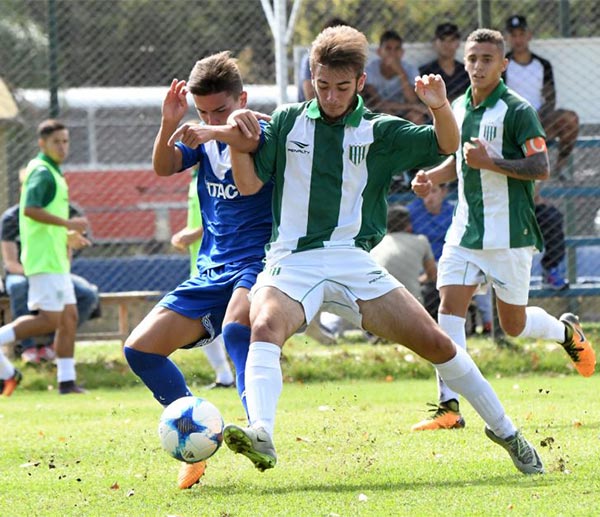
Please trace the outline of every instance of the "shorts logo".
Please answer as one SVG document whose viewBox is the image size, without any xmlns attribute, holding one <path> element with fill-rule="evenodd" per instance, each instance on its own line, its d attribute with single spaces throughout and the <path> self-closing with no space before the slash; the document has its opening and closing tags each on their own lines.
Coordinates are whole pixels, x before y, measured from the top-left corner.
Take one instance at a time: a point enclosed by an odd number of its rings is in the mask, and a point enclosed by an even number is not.
<svg viewBox="0 0 600 517">
<path fill-rule="evenodd" d="M 374 275 L 374 278 L 370 279 L 368 283 L 371 284 L 376 282 L 386 277 L 388 273 L 383 271 L 384 270 L 375 270 L 368 273 L 366 274 L 369 275 Z"/>
<path fill-rule="evenodd" d="M 357 167 L 364 159 L 366 157 L 368 145 L 350 145 L 349 148 L 349 158 L 352 163 Z"/>
<path fill-rule="evenodd" d="M 269 274 L 272 276 L 277 276 L 279 275 L 281 271 L 281 267 L 279 266 L 274 266 L 269 269 Z"/>
<path fill-rule="evenodd" d="M 497 127 L 493 125 L 485 125 L 483 131 L 483 137 L 487 142 L 494 140 L 496 137 L 497 131 Z"/>
</svg>

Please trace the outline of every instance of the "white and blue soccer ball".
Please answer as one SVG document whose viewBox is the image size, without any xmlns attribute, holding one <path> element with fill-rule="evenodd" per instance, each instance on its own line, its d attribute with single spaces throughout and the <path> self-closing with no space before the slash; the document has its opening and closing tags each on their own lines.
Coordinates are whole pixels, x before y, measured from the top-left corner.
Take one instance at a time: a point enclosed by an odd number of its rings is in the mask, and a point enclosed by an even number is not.
<svg viewBox="0 0 600 517">
<path fill-rule="evenodd" d="M 214 454 L 222 445 L 224 422 L 220 412 L 211 402 L 198 397 L 188 396 L 178 399 L 165 408 L 161 416 L 158 428 L 159 437 L 163 448 L 173 457 L 178 460 L 189 463 L 194 463 L 205 460 Z"/>
</svg>

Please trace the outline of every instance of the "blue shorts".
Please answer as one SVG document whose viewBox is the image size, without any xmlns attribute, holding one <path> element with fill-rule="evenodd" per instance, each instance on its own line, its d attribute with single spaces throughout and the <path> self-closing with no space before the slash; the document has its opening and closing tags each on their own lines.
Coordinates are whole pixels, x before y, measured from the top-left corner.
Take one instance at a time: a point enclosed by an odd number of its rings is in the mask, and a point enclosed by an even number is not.
<svg viewBox="0 0 600 517">
<path fill-rule="evenodd" d="M 233 263 L 201 271 L 198 276 L 188 279 L 171 292 L 165 295 L 157 305 L 166 308 L 191 319 L 200 319 L 209 336 L 189 345 L 183 348 L 206 345 L 222 332 L 222 323 L 230 300 L 235 289 L 240 288 L 251 289 L 264 266 L 262 260 L 253 260 L 255 261 Z"/>
</svg>

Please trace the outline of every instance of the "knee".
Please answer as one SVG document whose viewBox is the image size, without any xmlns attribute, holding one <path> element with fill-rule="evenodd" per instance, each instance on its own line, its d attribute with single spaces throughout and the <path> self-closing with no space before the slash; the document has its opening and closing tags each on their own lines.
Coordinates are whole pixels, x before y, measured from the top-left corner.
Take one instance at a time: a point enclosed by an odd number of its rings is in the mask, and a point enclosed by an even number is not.
<svg viewBox="0 0 600 517">
<path fill-rule="evenodd" d="M 433 333 L 428 341 L 429 344 L 426 359 L 435 364 L 441 364 L 450 360 L 455 356 L 456 350 L 456 346 L 448 335 L 441 331 Z"/>
<path fill-rule="evenodd" d="M 78 319 L 78 315 L 77 310 L 69 310 L 64 312 L 60 321 L 60 325 L 64 331 L 65 330 L 74 333 L 77 327 Z"/>
<path fill-rule="evenodd" d="M 251 330 L 252 336 L 251 340 L 256 341 L 277 342 L 282 341 L 286 337 L 281 338 L 279 336 L 283 334 L 282 325 L 277 323 L 277 319 L 273 315 L 266 311 L 262 311 L 257 314 L 252 323 Z"/>
</svg>

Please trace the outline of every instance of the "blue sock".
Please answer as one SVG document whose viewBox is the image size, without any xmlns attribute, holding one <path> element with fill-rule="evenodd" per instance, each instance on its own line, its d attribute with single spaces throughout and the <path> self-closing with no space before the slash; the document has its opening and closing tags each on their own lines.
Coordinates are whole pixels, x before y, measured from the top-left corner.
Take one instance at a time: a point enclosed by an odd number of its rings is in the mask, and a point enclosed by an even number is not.
<svg viewBox="0 0 600 517">
<path fill-rule="evenodd" d="M 172 402 L 182 397 L 192 395 L 179 368 L 167 357 L 157 354 L 139 351 L 129 347 L 124 347 L 124 353 L 125 357 L 131 369 L 145 384 L 152 392 L 155 398 L 161 405 L 166 406 Z"/>
<path fill-rule="evenodd" d="M 226 349 L 233 363 L 236 374 L 236 385 L 239 396 L 246 413 L 248 413 L 246 400 L 245 387 L 245 369 L 248 353 L 250 341 L 250 328 L 244 325 L 237 323 L 229 323 L 223 329 L 223 337 Z"/>
</svg>

